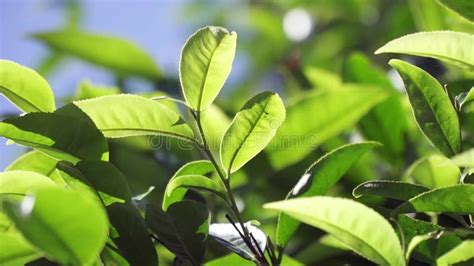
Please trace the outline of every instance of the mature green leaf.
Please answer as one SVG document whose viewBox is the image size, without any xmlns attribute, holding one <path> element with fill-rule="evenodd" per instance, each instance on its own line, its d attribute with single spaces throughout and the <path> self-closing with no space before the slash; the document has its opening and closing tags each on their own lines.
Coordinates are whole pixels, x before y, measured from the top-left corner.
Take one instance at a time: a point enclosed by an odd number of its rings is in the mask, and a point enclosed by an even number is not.
<svg viewBox="0 0 474 266">
<path fill-rule="evenodd" d="M 308 95 L 293 103 L 287 109 L 287 117 L 281 128 L 278 131 L 275 137 L 267 148 L 269 158 L 271 163 L 275 168 L 279 169 L 297 162 L 310 153 L 312 150 L 325 141 L 337 135 L 351 127 L 374 106 L 386 99 L 387 93 L 377 88 L 365 86 L 347 85 L 338 90 L 323 91 Z M 308 119 L 308 114 L 311 114 L 311 119 Z"/>
<path fill-rule="evenodd" d="M 467 68 L 474 68 L 474 53 L 473 49 L 474 35 L 460 32 L 446 31 L 433 31 L 431 32 L 421 32 L 407 35 L 391 41 L 386 44 L 375 52 L 375 54 L 388 53 L 399 53 L 433 58 Z"/>
<path fill-rule="evenodd" d="M 441 187 L 458 184 L 460 179 L 461 173 L 458 167 L 452 162 L 448 159 L 443 156 L 437 155 L 431 155 L 433 156 L 426 157 L 419 160 L 412 165 L 407 172 L 408 177 L 416 183 L 420 184 L 426 187 L 431 188 Z"/>
<path fill-rule="evenodd" d="M 31 192 L 35 189 L 48 186 L 55 186 L 54 182 L 49 178 L 43 175 L 33 172 L 29 171 L 15 170 L 6 172 L 0 173 L 0 196 L 11 194 L 24 195 Z"/>
<path fill-rule="evenodd" d="M 82 159 L 108 159 L 108 146 L 104 137 L 101 133 L 87 117 L 87 116 L 74 106 L 69 105 L 63 108 L 72 110 L 73 108 L 78 116 L 84 116 L 84 119 L 76 119 L 79 117 L 70 115 L 61 109 L 54 113 L 30 113 L 20 117 L 6 119 L 0 122 L 0 136 L 13 140 L 15 143 L 37 149 L 55 158 L 69 161 L 76 162 Z M 73 123 L 70 120 L 75 119 Z"/>
<path fill-rule="evenodd" d="M 39 151 L 33 151 L 26 153 L 17 159 L 5 169 L 5 171 L 22 170 L 35 172 L 46 176 L 50 176 L 56 168 L 57 160 Z"/>
<path fill-rule="evenodd" d="M 252 266 L 256 263 L 245 259 L 241 257 L 236 254 L 231 253 L 231 254 L 221 257 L 211 261 L 204 264 L 206 266 L 219 266 L 223 265 L 234 266 Z M 281 265 L 288 266 L 300 266 L 304 265 L 304 264 L 286 255 L 283 255 Z"/>
<path fill-rule="evenodd" d="M 474 2 L 470 0 L 438 0 L 441 4 L 448 8 L 452 10 L 461 16 L 471 21 L 472 22 L 474 22 Z"/>
<path fill-rule="evenodd" d="M 181 167 L 173 176 L 168 183 L 172 182 L 176 179 L 183 176 L 196 176 L 194 175 L 203 176 L 212 172 L 216 170 L 210 161 L 201 160 L 203 161 L 194 161 L 186 164 Z M 176 187 L 170 192 L 167 186 L 163 199 L 162 208 L 166 211 L 171 204 L 182 200 L 188 190 L 186 187 Z"/>
<path fill-rule="evenodd" d="M 437 259 L 436 264 L 438 266 L 443 266 L 454 265 L 458 263 L 464 262 L 474 258 L 474 240 L 465 240 L 460 244 Z"/>
<path fill-rule="evenodd" d="M 0 265 L 7 266 L 23 265 L 42 256 L 37 250 L 33 247 L 18 233 L 0 232 Z"/>
<path fill-rule="evenodd" d="M 337 182 L 358 160 L 362 156 L 368 151 L 380 144 L 373 142 L 366 142 L 346 145 L 332 151 L 322 157 L 308 168 L 303 176 L 290 192 L 287 198 L 306 197 L 326 194 Z M 284 214 L 280 213 L 277 226 L 277 231 L 276 244 L 284 248 L 299 226 L 299 222 Z"/>
<path fill-rule="evenodd" d="M 78 188 L 77 183 L 78 181 L 84 183 L 78 186 L 80 188 L 84 185 L 88 186 L 99 195 L 103 203 L 107 206 L 116 202 L 131 202 L 132 196 L 130 189 L 122 173 L 112 164 L 108 162 L 100 161 L 85 160 L 78 162 L 75 166 L 67 162 L 59 162 L 57 166 L 60 170 L 65 172 L 69 175 L 65 177 L 65 181 L 73 188 Z M 73 178 L 75 180 L 71 180 L 69 177 Z"/>
<path fill-rule="evenodd" d="M 207 237 L 208 233 L 210 219 L 210 215 L 205 205 L 192 201 L 182 201 L 172 204 L 168 209 L 166 213 L 156 206 L 152 205 L 147 205 L 145 219 L 147 224 L 150 229 L 163 244 L 165 247 L 176 255 L 182 263 L 200 264 L 204 258 L 205 246 L 204 242 Z"/>
<path fill-rule="evenodd" d="M 456 165 L 460 167 L 474 167 L 474 149 L 471 149 L 466 151 L 451 158 L 451 161 Z"/>
<path fill-rule="evenodd" d="M 159 71 L 152 58 L 136 45 L 126 40 L 115 37 L 95 34 L 74 30 L 59 31 L 39 33 L 33 35 L 34 38 L 44 43 L 53 49 L 82 59 L 87 61 L 110 69 L 121 75 L 137 75 L 152 79 L 157 79 L 160 75 Z"/>
<path fill-rule="evenodd" d="M 434 232 L 436 233 L 430 233 L 423 235 L 418 235 L 414 236 L 408 244 L 407 246 L 407 250 L 405 252 L 405 258 L 408 262 L 409 261 L 412 254 L 415 249 L 422 243 L 430 239 L 436 238 L 440 233 Z"/>
<path fill-rule="evenodd" d="M 316 263 L 335 256 L 349 252 L 351 252 L 349 248 L 339 240 L 330 234 L 326 234 L 321 237 L 316 241 L 312 243 L 307 245 L 300 251 L 296 254 L 295 258 L 307 265 L 311 264 L 312 266 Z"/>
<path fill-rule="evenodd" d="M 214 100 L 220 91 L 230 72 L 235 53 L 236 46 L 237 34 L 220 27 L 209 26 L 199 30 L 190 37 L 184 46 L 181 54 L 180 69 L 180 79 L 184 97 L 189 106 L 198 111 L 205 110 Z"/>
<path fill-rule="evenodd" d="M 404 81 L 407 93 L 417 122 L 421 130 L 434 147 L 447 156 L 452 156 L 460 152 L 461 148 L 461 137 L 459 120 L 456 112 L 449 98 L 438 81 L 425 71 L 404 61 L 392 59 L 389 64 L 396 69 Z"/>
<path fill-rule="evenodd" d="M 324 196 L 315 196 L 313 197 L 287 200 L 265 204 L 264 208 L 279 210 L 292 217 L 300 221 L 328 232 L 359 254 L 378 264 L 385 265 L 405 265 L 402 249 L 398 238 L 390 224 L 379 214 L 362 204 L 351 200 Z"/>
<path fill-rule="evenodd" d="M 218 242 L 224 246 L 231 251 L 237 254 L 243 258 L 254 261 L 256 260 L 254 253 L 252 251 L 242 238 L 241 235 L 243 231 L 242 227 L 238 224 L 224 223 L 215 223 L 210 225 L 209 234 Z M 251 243 L 254 249 L 258 246 L 260 250 L 265 251 L 267 243 L 267 238 L 266 234 L 257 227 L 251 224 L 253 222 L 247 222 L 243 224 L 247 230 L 253 237 L 255 241 Z M 236 226 L 237 227 L 239 231 L 236 230 Z"/>
<path fill-rule="evenodd" d="M 264 92 L 257 95 L 248 101 L 244 105 L 234 118 L 231 124 L 227 130 L 222 140 L 220 152 L 222 165 L 227 173 L 232 173 L 236 171 L 265 148 L 265 147 L 275 135 L 278 129 L 285 119 L 285 108 L 281 99 L 277 94 L 270 92 Z"/>
<path fill-rule="evenodd" d="M 86 265 L 91 263 L 96 259 L 103 247 L 107 238 L 107 218 L 104 210 L 98 201 L 84 196 L 79 192 L 57 187 L 39 188 L 32 194 L 24 198 L 20 204 L 13 201 L 8 201 L 4 202 L 4 206 L 9 216 L 14 222 L 15 226 L 29 242 L 46 254 L 47 256 L 60 263 L 65 264 Z"/>
<path fill-rule="evenodd" d="M 55 101 L 52 89 L 46 80 L 33 70 L 24 66 L 18 64 L 14 62 L 6 60 L 0 60 L 0 93 L 2 94 L 20 109 L 25 112 L 51 112 L 55 110 Z"/>
<path fill-rule="evenodd" d="M 182 199 L 182 197 L 177 197 L 173 192 L 177 189 L 181 188 L 201 190 L 213 193 L 224 199 L 226 199 L 225 189 L 222 185 L 211 179 L 207 177 L 200 175 L 184 175 L 171 179 L 167 185 L 163 201 L 164 209 L 165 210 L 172 204 Z"/>
<path fill-rule="evenodd" d="M 418 195 L 429 190 L 427 187 L 422 186 L 405 182 L 394 181 L 384 180 L 378 180 L 376 181 L 369 181 L 361 184 L 354 188 L 352 193 L 354 197 L 358 198 L 365 195 L 383 196 L 381 197 L 396 199 L 405 201 Z"/>
<path fill-rule="evenodd" d="M 121 255 L 132 265 L 154 266 L 158 265 L 158 257 L 153 243 L 150 237 L 149 232 L 144 220 L 138 210 L 129 202 L 127 203 L 114 203 L 106 207 L 107 212 L 112 228 L 111 238 L 119 250 Z"/>
<path fill-rule="evenodd" d="M 407 130 L 407 123 L 404 110 L 401 104 L 399 94 L 393 87 L 385 72 L 373 65 L 367 57 L 360 53 L 353 53 L 345 62 L 343 66 L 343 77 L 346 82 L 356 82 L 362 84 L 377 86 L 381 90 L 391 93 L 391 96 L 384 101 L 378 104 L 360 121 L 360 125 L 362 132 L 368 139 L 380 142 L 384 145 L 381 150 L 386 152 L 390 156 L 400 156 L 403 151 L 405 146 L 404 141 L 404 136 Z"/>
<path fill-rule="evenodd" d="M 470 184 L 462 184 L 430 190 L 430 191 L 420 194 L 399 206 L 392 212 L 392 215 L 397 215 L 403 213 L 434 212 L 469 214 L 474 214 L 474 185 Z"/>
<path fill-rule="evenodd" d="M 104 265 L 124 266 L 128 266 L 130 265 L 122 255 L 118 253 L 118 250 L 114 247 L 112 248 L 106 245 L 102 251 L 100 255 L 100 259 Z"/>
<path fill-rule="evenodd" d="M 74 104 L 87 114 L 106 137 L 111 138 L 145 135 L 164 135 L 183 139 L 193 141 L 194 137 L 192 130 L 182 119 L 179 115 L 161 103 L 153 100 L 138 96 L 124 94 L 126 95 L 117 95 L 107 96 L 81 101 L 74 102 Z"/>
</svg>

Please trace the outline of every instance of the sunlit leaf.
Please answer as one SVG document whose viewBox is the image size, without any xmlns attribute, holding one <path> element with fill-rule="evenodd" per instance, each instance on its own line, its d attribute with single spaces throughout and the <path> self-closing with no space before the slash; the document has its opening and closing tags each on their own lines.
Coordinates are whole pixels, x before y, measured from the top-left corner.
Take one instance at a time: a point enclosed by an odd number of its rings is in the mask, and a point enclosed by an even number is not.
<svg viewBox="0 0 474 266">
<path fill-rule="evenodd" d="M 427 187 L 422 186 L 405 182 L 394 181 L 384 180 L 379 180 L 377 181 L 370 181 L 363 183 L 359 185 L 354 189 L 352 193 L 354 197 L 358 198 L 364 195 L 369 195 L 378 196 L 395 199 L 402 200 L 408 200 L 420 194 L 429 190 Z"/>
<path fill-rule="evenodd" d="M 346 199 L 321 196 L 315 196 L 313 197 L 287 200 L 265 204 L 264 207 L 270 209 L 278 210 L 302 222 L 323 230 L 331 234 L 357 253 L 378 264 L 385 265 L 405 265 L 402 248 L 395 232 L 388 221 L 379 214 L 362 204 L 351 200 Z"/>
<path fill-rule="evenodd" d="M 110 86 L 101 86 L 93 84 L 89 81 L 88 80 L 81 82 L 78 89 L 75 94 L 74 96 L 74 100 L 82 100 L 94 98 L 104 96 L 111 95 L 115 95 L 120 93 L 120 89 L 116 87 Z"/>
<path fill-rule="evenodd" d="M 347 85 L 338 90 L 325 91 L 309 94 L 294 102 L 288 106 L 286 119 L 282 126 L 278 131 L 275 137 L 269 145 L 266 150 L 272 166 L 278 169 L 294 164 L 303 158 L 323 142 L 354 126 L 369 110 L 382 101 L 388 96 L 386 92 L 377 88 L 366 86 Z M 310 113 L 311 119 L 307 118 Z"/>
<path fill-rule="evenodd" d="M 222 165 L 227 173 L 232 173 L 236 171 L 265 148 L 265 147 L 275 135 L 278 129 L 285 119 L 285 108 L 281 99 L 277 94 L 269 92 L 264 92 L 254 97 L 247 102 L 235 116 L 230 126 L 227 130 L 222 140 L 220 152 L 221 156 Z"/>
<path fill-rule="evenodd" d="M 434 212 L 469 214 L 474 214 L 474 185 L 470 184 L 462 184 L 430 190 L 430 191 L 420 194 L 399 206 L 391 213 L 394 215 L 405 213 Z"/>
<path fill-rule="evenodd" d="M 206 161 L 196 161 L 190 162 L 182 166 L 173 176 L 168 183 L 172 182 L 176 179 L 182 176 L 189 176 L 198 175 L 203 176 L 212 172 L 215 171 L 213 165 L 210 161 Z M 171 204 L 178 201 L 182 200 L 188 190 L 186 187 L 175 187 L 172 192 L 167 187 L 164 195 L 162 207 L 165 212 Z"/>
<path fill-rule="evenodd" d="M 245 259 L 241 257 L 236 254 L 231 253 L 231 254 L 216 259 L 211 261 L 204 264 L 206 266 L 219 266 L 223 265 L 234 266 L 252 266 L 256 263 Z M 304 264 L 288 256 L 284 255 L 283 256 L 281 264 L 281 265 L 288 266 L 300 266 L 304 265 Z"/>
<path fill-rule="evenodd" d="M 441 187 L 458 184 L 460 180 L 461 173 L 458 167 L 451 161 L 443 156 L 437 155 L 433 155 L 428 157 L 423 158 L 417 161 L 411 166 L 407 172 L 408 178 L 412 180 L 416 183 L 431 188 Z"/>
<path fill-rule="evenodd" d="M 308 168 L 295 186 L 290 192 L 287 198 L 291 198 L 315 196 L 326 194 L 360 157 L 373 148 L 380 145 L 374 142 L 369 142 L 346 145 L 334 150 L 322 157 Z M 285 247 L 290 239 L 297 229 L 299 225 L 298 221 L 286 215 L 281 213 L 278 220 L 276 244 L 281 247 Z"/>
<path fill-rule="evenodd" d="M 130 136 L 149 135 L 164 135 L 183 139 L 193 141 L 194 137 L 193 133 L 189 126 L 185 123 L 179 115 L 161 103 L 157 101 L 134 95 L 123 94 L 119 95 L 106 96 L 87 100 L 74 102 L 74 104 L 87 114 L 107 138 L 117 138 Z"/>
<path fill-rule="evenodd" d="M 108 223 L 105 211 L 98 201 L 83 196 L 79 192 L 57 187 L 39 188 L 32 194 L 26 197 L 19 203 L 12 201 L 3 202 L 9 216 L 14 222 L 15 226 L 25 237 L 32 244 L 43 252 L 50 258 L 62 264 L 68 264 L 83 265 L 92 263 L 97 258 L 105 243 L 107 236 Z"/>
<path fill-rule="evenodd" d="M 0 264 L 6 266 L 24 265 L 26 263 L 43 256 L 33 247 L 18 233 L 0 232 Z"/>
<path fill-rule="evenodd" d="M 14 62 L 6 60 L 0 60 L 0 93 L 3 95 L 20 109 L 25 112 L 51 112 L 55 110 L 55 101 L 52 89 L 46 80 L 33 70 L 24 66 L 18 64 Z"/>
<path fill-rule="evenodd" d="M 466 151 L 451 158 L 451 161 L 455 164 L 460 167 L 474 167 L 474 149 L 471 149 Z"/>
<path fill-rule="evenodd" d="M 39 151 L 33 151 L 26 153 L 17 159 L 5 169 L 5 171 L 22 170 L 35 172 L 46 176 L 50 176 L 56 168 L 57 160 Z"/>
<path fill-rule="evenodd" d="M 434 147 L 447 156 L 452 156 L 460 152 L 461 148 L 461 137 L 459 120 L 456 112 L 449 98 L 438 81 L 425 71 L 404 61 L 392 59 L 389 64 L 396 69 L 404 81 L 406 89 L 413 111 L 416 120 L 421 130 Z"/>
<path fill-rule="evenodd" d="M 438 266 L 444 266 L 453 265 L 467 261 L 473 258 L 474 258 L 474 240 L 466 240 L 451 250 L 442 255 L 441 257 L 437 259 L 436 264 Z"/>
<path fill-rule="evenodd" d="M 87 61 L 110 69 L 121 75 L 137 75 L 152 79 L 156 79 L 160 76 L 160 72 L 154 62 L 152 58 L 136 45 L 126 40 L 115 37 L 102 35 L 75 30 L 64 30 L 51 32 L 37 33 L 33 35 L 34 38 L 44 43 L 53 49 L 69 55 L 74 56 Z"/>
<path fill-rule="evenodd" d="M 6 172 L 0 173 L 0 197 L 11 194 L 12 195 L 24 195 L 38 188 L 50 186 L 55 186 L 54 182 L 46 176 L 30 171 L 13 170 Z"/>
<path fill-rule="evenodd" d="M 391 41 L 380 48 L 375 52 L 376 54 L 387 53 L 399 53 L 433 58 L 467 68 L 474 68 L 474 55 L 472 43 L 474 42 L 474 35 L 466 33 L 449 31 L 434 31 L 430 32 L 421 32 L 407 35 Z"/>
<path fill-rule="evenodd" d="M 194 109 L 199 111 L 204 110 L 212 103 L 220 91 L 230 72 L 235 53 L 236 46 L 237 34 L 220 27 L 209 26 L 199 30 L 188 39 L 181 53 L 180 70 L 180 80 L 182 85 L 183 93 L 187 103 Z"/>
</svg>

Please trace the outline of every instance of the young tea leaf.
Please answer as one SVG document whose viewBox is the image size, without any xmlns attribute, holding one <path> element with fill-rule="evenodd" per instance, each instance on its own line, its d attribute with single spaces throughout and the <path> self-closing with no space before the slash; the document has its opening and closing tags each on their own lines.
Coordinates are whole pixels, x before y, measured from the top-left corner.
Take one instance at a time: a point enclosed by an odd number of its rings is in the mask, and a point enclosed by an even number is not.
<svg viewBox="0 0 474 266">
<path fill-rule="evenodd" d="M 74 102 L 74 104 L 89 116 L 106 137 L 111 138 L 118 138 L 131 136 L 150 135 L 163 135 L 182 139 L 190 141 L 194 141 L 194 136 L 192 130 L 183 120 L 179 115 L 166 106 L 159 102 L 139 96 L 124 94 L 120 95 L 105 96 L 88 100 Z"/>
<path fill-rule="evenodd" d="M 168 183 L 172 182 L 176 179 L 182 176 L 203 176 L 207 174 L 211 173 L 216 170 L 210 161 L 201 160 L 203 161 L 196 161 L 188 163 L 181 167 L 173 176 Z M 182 200 L 188 190 L 186 187 L 175 187 L 172 192 L 167 187 L 164 194 L 163 200 L 162 207 L 165 212 L 171 204 Z"/>
<path fill-rule="evenodd" d="M 286 198 L 306 197 L 326 194 L 360 157 L 373 148 L 380 145 L 374 142 L 368 142 L 364 143 L 350 144 L 336 149 L 325 155 L 312 165 L 308 169 Z M 299 226 L 299 222 L 285 214 L 280 213 L 277 226 L 277 233 L 276 244 L 281 247 L 285 247 L 292 236 Z"/>
<path fill-rule="evenodd" d="M 4 170 L 6 171 L 21 170 L 34 172 L 50 177 L 53 173 L 56 168 L 57 160 L 39 151 L 33 151 L 26 153 L 17 159 Z"/>
<path fill-rule="evenodd" d="M 456 112 L 449 98 L 438 81 L 425 71 L 404 61 L 392 59 L 389 64 L 396 69 L 404 81 L 407 93 L 417 122 L 421 130 L 434 147 L 448 157 L 452 156 L 460 152 L 461 148 L 461 137 L 459 120 Z"/>
<path fill-rule="evenodd" d="M 325 231 L 331 234 L 357 253 L 378 264 L 383 265 L 405 265 L 404 257 L 402 252 L 402 248 L 395 232 L 388 221 L 383 218 L 380 214 L 360 203 L 347 199 L 322 196 L 314 196 L 305 198 L 293 199 L 265 204 L 264 208 L 272 209 L 280 211 L 300 221 Z"/>
<path fill-rule="evenodd" d="M 436 265 L 439 266 L 458 265 L 456 264 L 461 263 L 469 260 L 473 258 L 474 258 L 474 240 L 466 240 L 461 243 L 449 251 L 445 253 L 440 257 L 436 260 Z"/>
<path fill-rule="evenodd" d="M 463 184 L 435 189 L 429 191 L 418 195 L 406 202 L 396 208 L 392 213 L 393 216 L 404 213 L 434 212 L 436 212 L 466 214 L 474 214 L 474 185 L 470 184 Z"/>
<path fill-rule="evenodd" d="M 456 165 L 460 167 L 474 167 L 474 149 L 471 149 L 466 151 L 451 158 L 451 161 Z"/>
<path fill-rule="evenodd" d="M 96 34 L 75 30 L 64 30 L 60 31 L 37 33 L 33 35 L 34 38 L 44 43 L 53 49 L 69 55 L 74 56 L 89 62 L 111 69 L 119 75 L 136 75 L 155 80 L 161 75 L 159 70 L 155 64 L 152 58 L 136 45 L 126 40 L 115 37 Z"/>
<path fill-rule="evenodd" d="M 421 32 L 407 35 L 391 41 L 386 44 L 375 52 L 375 54 L 388 53 L 397 53 L 428 57 L 436 59 L 470 69 L 474 68 L 474 49 L 472 44 L 474 41 L 474 35 L 466 33 L 449 31 L 431 31 L 429 32 Z"/>
<path fill-rule="evenodd" d="M 25 198 L 19 203 L 15 201 L 4 201 L 4 207 L 15 226 L 31 244 L 43 252 L 51 259 L 62 264 L 87 265 L 96 260 L 107 239 L 108 225 L 107 217 L 103 208 L 98 201 L 85 197 L 79 192 L 57 187 L 44 187 L 37 190 Z"/>
<path fill-rule="evenodd" d="M 55 110 L 55 101 L 52 89 L 46 80 L 33 70 L 24 66 L 18 64 L 14 62 L 6 60 L 0 60 L 0 93 L 4 95 L 9 100 L 21 110 L 25 112 L 51 112 Z"/>
<path fill-rule="evenodd" d="M 1 231 L 0 234 L 0 239 L 3 241 L 0 241 L 0 265 L 10 266 L 19 265 L 24 265 L 29 262 L 39 258 L 43 255 L 33 248 L 33 246 L 26 241 L 22 235 L 16 232 L 13 233 L 9 232 L 5 232 Z"/>
<path fill-rule="evenodd" d="M 13 195 L 24 195 L 37 189 L 43 187 L 55 186 L 55 183 L 51 179 L 44 175 L 29 171 L 15 170 L 6 172 L 0 173 L 0 197 L 4 196 Z"/>
<path fill-rule="evenodd" d="M 264 149 L 265 147 L 275 135 L 277 130 L 281 125 L 285 119 L 285 108 L 281 99 L 277 94 L 269 92 L 264 92 L 257 95 L 248 101 L 235 116 L 231 124 L 223 137 L 220 150 L 222 165 L 229 174 L 234 172 L 241 168 L 246 163 Z"/>
<path fill-rule="evenodd" d="M 186 101 L 194 110 L 201 111 L 206 109 L 214 100 L 220 91 L 230 72 L 235 53 L 237 36 L 236 32 L 231 32 L 221 27 L 209 26 L 199 30 L 188 39 L 182 50 L 180 64 L 180 78 L 183 94 Z"/>
<path fill-rule="evenodd" d="M 437 155 L 435 154 L 421 159 L 412 164 L 407 173 L 408 178 L 412 180 L 416 183 L 424 186 L 430 188 L 442 187 L 447 186 L 458 184 L 460 180 L 461 173 L 458 167 L 451 161 L 443 156 Z"/>
</svg>

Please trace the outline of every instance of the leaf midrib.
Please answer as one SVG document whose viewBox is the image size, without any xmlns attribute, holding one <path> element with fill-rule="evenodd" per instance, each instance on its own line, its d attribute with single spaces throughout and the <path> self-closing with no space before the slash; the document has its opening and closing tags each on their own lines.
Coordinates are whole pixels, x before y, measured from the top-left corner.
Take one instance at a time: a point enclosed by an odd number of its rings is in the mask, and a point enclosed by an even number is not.
<svg viewBox="0 0 474 266">
<path fill-rule="evenodd" d="M 148 132 L 153 133 L 157 135 L 159 134 L 183 139 L 187 140 L 191 142 L 195 142 L 196 141 L 192 138 L 182 135 L 176 133 L 158 130 L 154 129 L 138 128 L 100 128 L 102 129 L 98 129 L 103 132 L 112 131 L 131 131 Z"/>
<path fill-rule="evenodd" d="M 231 173 L 232 167 L 235 160 L 243 145 L 251 134 L 262 117 L 262 116 L 266 109 L 270 100 L 270 98 L 268 98 L 258 117 L 255 122 L 251 125 L 251 128 L 249 132 L 245 137 L 241 143 L 239 145 L 232 157 L 230 161 L 228 169 L 228 173 Z"/>
<path fill-rule="evenodd" d="M 2 91 L 3 90 L 7 91 L 23 101 L 23 102 L 28 104 L 39 112 L 43 112 L 43 110 L 33 103 L 22 96 L 21 96 L 17 93 L 14 92 L 14 91 L 3 86 L 0 86 L 0 93 L 4 94 L 6 96 Z M 18 106 L 21 110 L 22 108 Z M 16 105 L 15 102 L 14 104 Z"/>
</svg>

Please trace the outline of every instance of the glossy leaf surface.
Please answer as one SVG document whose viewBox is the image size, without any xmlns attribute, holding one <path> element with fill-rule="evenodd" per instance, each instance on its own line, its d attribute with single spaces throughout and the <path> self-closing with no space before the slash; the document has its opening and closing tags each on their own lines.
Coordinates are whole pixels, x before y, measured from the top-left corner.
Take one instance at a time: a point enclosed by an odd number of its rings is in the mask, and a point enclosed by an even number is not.
<svg viewBox="0 0 474 266">
<path fill-rule="evenodd" d="M 223 137 L 220 150 L 222 165 L 227 173 L 232 173 L 238 170 L 246 163 L 264 149 L 271 139 L 275 136 L 276 132 L 285 119 L 285 108 L 281 99 L 277 94 L 269 92 L 264 92 L 254 97 L 247 102 L 245 104 L 235 116 L 230 126 Z"/>
<path fill-rule="evenodd" d="M 278 210 L 302 222 L 323 230 L 331 234 L 357 253 L 378 264 L 385 265 L 405 265 L 404 259 L 401 246 L 397 236 L 390 223 L 379 214 L 362 204 L 346 199 L 320 196 L 286 200 L 267 204 L 263 207 L 270 209 Z M 376 232 L 372 228 L 377 228 Z"/>
<path fill-rule="evenodd" d="M 193 109 L 198 111 L 205 110 L 214 100 L 220 91 L 230 72 L 235 53 L 236 46 L 237 34 L 221 27 L 210 26 L 201 29 L 191 36 L 187 41 L 181 53 L 180 70 L 180 79 L 182 86 L 184 97 L 186 101 Z"/>
</svg>

